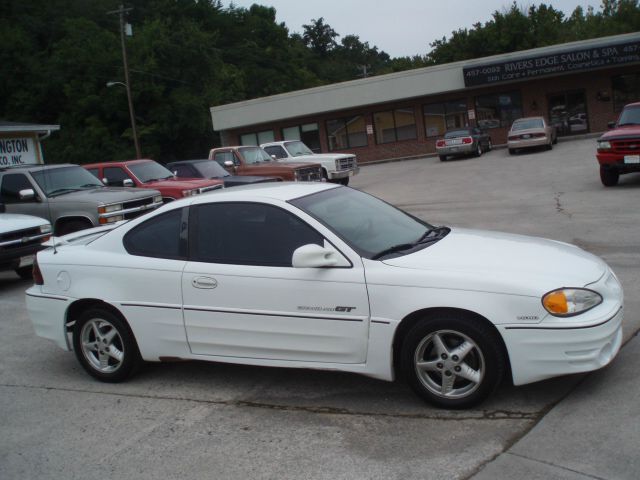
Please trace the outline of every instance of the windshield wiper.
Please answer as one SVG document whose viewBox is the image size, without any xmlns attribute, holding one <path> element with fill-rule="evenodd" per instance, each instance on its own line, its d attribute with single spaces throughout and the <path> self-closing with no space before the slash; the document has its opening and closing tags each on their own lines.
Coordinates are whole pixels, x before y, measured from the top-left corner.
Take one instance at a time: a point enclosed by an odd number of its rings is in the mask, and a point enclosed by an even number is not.
<svg viewBox="0 0 640 480">
<path fill-rule="evenodd" d="M 52 197 L 67 193 L 78 191 L 82 190 L 82 188 L 70 188 L 66 187 L 68 188 L 62 188 L 54 190 L 50 192 L 49 192 L 48 196 Z"/>
<path fill-rule="evenodd" d="M 388 255 L 406 250 L 417 247 L 419 245 L 439 240 L 450 231 L 450 228 L 445 226 L 439 226 L 437 227 L 433 227 L 429 229 L 414 242 L 394 245 L 377 253 L 371 257 L 372 260 L 376 260 Z"/>
<path fill-rule="evenodd" d="M 398 244 L 385 249 L 377 253 L 370 258 L 373 260 L 377 260 L 384 256 L 413 248 L 418 244 L 414 243 L 404 243 L 402 244 Z"/>
</svg>

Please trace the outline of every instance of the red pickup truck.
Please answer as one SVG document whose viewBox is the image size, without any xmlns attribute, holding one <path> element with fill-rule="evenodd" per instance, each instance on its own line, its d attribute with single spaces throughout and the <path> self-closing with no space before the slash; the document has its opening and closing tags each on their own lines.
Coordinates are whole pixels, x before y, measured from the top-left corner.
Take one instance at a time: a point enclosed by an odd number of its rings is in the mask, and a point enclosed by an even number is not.
<svg viewBox="0 0 640 480">
<path fill-rule="evenodd" d="M 223 188 L 223 181 L 218 179 L 176 178 L 172 172 L 157 162 L 147 159 L 126 161 L 95 163 L 82 166 L 107 185 L 112 186 L 136 187 L 160 190 L 164 203 L 182 198 L 218 189 Z"/>
<path fill-rule="evenodd" d="M 611 130 L 603 134 L 597 141 L 597 157 L 600 167 L 600 177 L 604 186 L 614 186 L 618 183 L 619 175 L 634 172 L 640 172 L 640 101 L 625 106 L 617 121 L 609 124 Z"/>
</svg>

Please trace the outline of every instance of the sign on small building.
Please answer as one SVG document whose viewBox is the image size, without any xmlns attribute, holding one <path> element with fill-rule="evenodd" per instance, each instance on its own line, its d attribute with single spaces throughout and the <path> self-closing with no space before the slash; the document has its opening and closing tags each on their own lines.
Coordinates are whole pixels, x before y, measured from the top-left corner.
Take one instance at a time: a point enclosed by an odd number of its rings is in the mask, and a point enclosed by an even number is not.
<svg viewBox="0 0 640 480">
<path fill-rule="evenodd" d="M 45 125 L 0 121 L 0 167 L 14 166 L 44 163 L 40 142 L 49 136 L 51 132 L 59 130 L 59 125 Z"/>
</svg>

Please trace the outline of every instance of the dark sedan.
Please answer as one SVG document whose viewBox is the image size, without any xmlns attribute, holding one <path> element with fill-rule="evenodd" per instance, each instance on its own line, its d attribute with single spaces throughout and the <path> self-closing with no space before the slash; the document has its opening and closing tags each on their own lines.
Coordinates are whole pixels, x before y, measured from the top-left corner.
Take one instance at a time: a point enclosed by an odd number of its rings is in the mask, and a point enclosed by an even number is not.
<svg viewBox="0 0 640 480">
<path fill-rule="evenodd" d="M 472 127 L 465 127 L 452 130 L 446 132 L 443 139 L 436 140 L 436 149 L 441 161 L 446 161 L 449 156 L 463 156 L 470 155 L 479 156 L 483 153 L 492 149 L 491 139 L 489 134 L 478 128 Z"/>
<path fill-rule="evenodd" d="M 225 188 L 236 186 L 256 183 L 273 182 L 278 181 L 276 177 L 254 176 L 242 176 L 232 175 L 229 173 L 215 161 L 207 159 L 196 159 L 194 160 L 187 160 L 172 162 L 167 164 L 167 168 L 173 172 L 177 177 L 186 178 L 200 178 L 219 179 L 223 180 Z"/>
</svg>

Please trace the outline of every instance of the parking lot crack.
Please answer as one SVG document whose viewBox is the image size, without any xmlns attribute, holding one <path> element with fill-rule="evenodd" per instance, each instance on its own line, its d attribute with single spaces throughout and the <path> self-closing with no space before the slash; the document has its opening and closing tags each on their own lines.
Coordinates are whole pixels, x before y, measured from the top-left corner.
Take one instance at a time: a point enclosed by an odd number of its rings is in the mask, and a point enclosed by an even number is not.
<svg viewBox="0 0 640 480">
<path fill-rule="evenodd" d="M 554 198 L 556 211 L 561 214 L 568 216 L 570 219 L 573 215 L 567 211 L 564 207 L 561 201 L 561 198 L 564 194 L 564 192 L 556 192 Z"/>
<path fill-rule="evenodd" d="M 507 454 L 513 456 L 521 458 L 529 461 L 538 463 L 546 465 L 569 472 L 571 472 L 589 478 L 596 480 L 606 480 L 605 478 L 596 476 L 560 465 L 550 462 L 542 460 L 511 452 L 507 452 Z"/>
<path fill-rule="evenodd" d="M 360 411 L 337 407 L 321 406 L 304 406 L 277 404 L 244 400 L 217 400 L 197 399 L 173 396 L 165 396 L 138 394 L 118 393 L 57 387 L 14 384 L 0 384 L 0 387 L 80 393 L 105 395 L 122 397 L 174 401 L 181 401 L 209 405 L 266 409 L 287 412 L 299 412 L 315 414 L 357 416 L 404 419 L 451 421 L 469 420 L 486 421 L 521 420 L 534 421 L 539 418 L 540 412 L 534 412 L 499 410 L 485 410 L 460 412 L 446 411 L 431 413 L 390 413 L 371 411 Z"/>
</svg>

